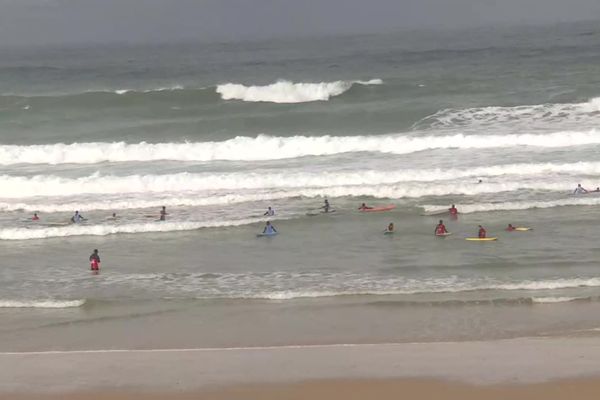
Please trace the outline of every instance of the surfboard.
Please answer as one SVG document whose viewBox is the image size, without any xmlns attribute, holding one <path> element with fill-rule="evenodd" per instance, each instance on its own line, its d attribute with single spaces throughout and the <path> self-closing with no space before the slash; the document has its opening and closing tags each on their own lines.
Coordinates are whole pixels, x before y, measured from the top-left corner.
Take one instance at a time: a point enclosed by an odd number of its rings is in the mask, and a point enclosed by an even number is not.
<svg viewBox="0 0 600 400">
<path fill-rule="evenodd" d="M 274 236 L 278 234 L 278 232 L 273 232 L 269 233 L 260 233 L 255 236 L 259 237 L 269 237 Z"/>
<path fill-rule="evenodd" d="M 517 227 L 513 230 L 522 232 L 526 231 L 530 231 L 534 229 L 533 228 L 527 227 Z"/>
<path fill-rule="evenodd" d="M 495 237 L 488 237 L 484 238 L 472 237 L 467 237 L 469 238 L 465 238 L 465 240 L 470 241 L 495 241 L 499 238 Z"/>
<path fill-rule="evenodd" d="M 446 237 L 452 235 L 452 233 L 450 232 L 446 232 L 448 233 L 436 234 L 435 235 L 435 236 L 440 237 Z"/>
<path fill-rule="evenodd" d="M 374 208 L 365 209 L 361 209 L 358 211 L 363 212 L 378 212 L 389 211 L 397 207 L 394 205 L 386 205 L 388 206 L 372 207 Z"/>
<path fill-rule="evenodd" d="M 449 210 L 445 209 L 443 210 L 439 210 L 427 212 L 420 214 L 422 216 L 435 216 L 449 214 Z"/>
<path fill-rule="evenodd" d="M 337 211 L 334 209 L 327 212 L 323 211 L 309 212 L 305 214 L 308 216 L 315 216 L 325 214 L 329 214 L 334 213 Z"/>
</svg>

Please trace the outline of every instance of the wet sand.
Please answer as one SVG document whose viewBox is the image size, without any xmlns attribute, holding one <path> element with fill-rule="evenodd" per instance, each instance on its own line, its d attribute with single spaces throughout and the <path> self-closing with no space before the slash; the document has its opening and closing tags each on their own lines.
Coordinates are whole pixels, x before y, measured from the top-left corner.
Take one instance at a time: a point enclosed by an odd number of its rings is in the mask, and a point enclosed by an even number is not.
<svg viewBox="0 0 600 400">
<path fill-rule="evenodd" d="M 382 400 L 413 399 L 486 400 L 562 400 L 567 399 L 588 400 L 597 399 L 600 392 L 600 379 L 587 379 L 570 381 L 557 381 L 538 384 L 478 386 L 434 380 L 342 380 L 314 381 L 286 384 L 271 384 L 239 386 L 185 393 L 170 392 L 152 393 L 133 392 L 125 393 L 108 392 L 63 394 L 59 395 L 22 395 L 0 396 L 0 400 L 31 400 L 35 399 L 52 400 L 140 400 L 144 399 L 153 400 L 269 400 L 362 400 L 371 398 Z"/>
<path fill-rule="evenodd" d="M 576 393 L 579 400 L 589 392 L 600 392 L 600 337 L 577 338 L 538 338 L 477 342 L 354 345 L 329 345 L 215 349 L 129 350 L 6 353 L 0 353 L 0 399 L 32 398 L 107 399 L 168 398 L 172 399 L 299 398 L 361 398 L 358 394 L 388 398 L 413 391 L 418 398 L 426 398 L 439 393 L 463 398 L 468 393 L 488 399 L 509 395 L 551 399 L 563 393 Z M 572 390 L 562 391 L 565 386 Z"/>
</svg>

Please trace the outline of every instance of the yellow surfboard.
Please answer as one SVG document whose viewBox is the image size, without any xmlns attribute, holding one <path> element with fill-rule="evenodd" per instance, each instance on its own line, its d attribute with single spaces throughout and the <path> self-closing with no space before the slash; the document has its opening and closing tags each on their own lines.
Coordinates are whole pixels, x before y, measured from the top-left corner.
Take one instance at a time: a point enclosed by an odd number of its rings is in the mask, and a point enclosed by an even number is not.
<svg viewBox="0 0 600 400">
<path fill-rule="evenodd" d="M 526 227 L 517 227 L 516 226 L 515 231 L 530 231 L 534 228 Z"/>
<path fill-rule="evenodd" d="M 465 238 L 465 240 L 470 241 L 495 241 L 499 238 L 495 237 L 488 237 L 484 238 L 472 237 L 467 237 L 469 238 Z"/>
</svg>

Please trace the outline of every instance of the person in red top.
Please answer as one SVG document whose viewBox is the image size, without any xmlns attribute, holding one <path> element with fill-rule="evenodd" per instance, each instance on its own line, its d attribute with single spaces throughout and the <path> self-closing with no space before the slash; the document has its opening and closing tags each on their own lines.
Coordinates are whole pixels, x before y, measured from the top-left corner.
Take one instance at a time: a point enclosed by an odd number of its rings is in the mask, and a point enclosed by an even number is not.
<svg viewBox="0 0 600 400">
<path fill-rule="evenodd" d="M 486 238 L 486 231 L 481 225 L 477 226 L 479 227 L 478 237 L 481 238 Z"/>
<path fill-rule="evenodd" d="M 39 219 L 39 218 L 37 214 L 38 213 L 34 213 L 32 219 L 34 221 L 40 220 Z"/>
<path fill-rule="evenodd" d="M 504 230 L 511 232 L 511 231 L 515 231 L 516 229 L 512 224 L 508 224 L 508 227 Z"/>
<path fill-rule="evenodd" d="M 89 256 L 90 266 L 92 271 L 99 271 L 100 267 L 100 259 L 99 254 L 97 249 L 94 249 L 93 253 Z"/>
<path fill-rule="evenodd" d="M 449 212 L 451 216 L 456 216 L 458 213 L 458 211 L 454 204 L 453 205 L 452 203 L 451 208 L 449 208 Z"/>
<path fill-rule="evenodd" d="M 438 225 L 436 226 L 435 231 L 435 235 L 442 235 L 448 233 L 448 232 L 443 222 L 443 220 L 440 220 Z"/>
</svg>

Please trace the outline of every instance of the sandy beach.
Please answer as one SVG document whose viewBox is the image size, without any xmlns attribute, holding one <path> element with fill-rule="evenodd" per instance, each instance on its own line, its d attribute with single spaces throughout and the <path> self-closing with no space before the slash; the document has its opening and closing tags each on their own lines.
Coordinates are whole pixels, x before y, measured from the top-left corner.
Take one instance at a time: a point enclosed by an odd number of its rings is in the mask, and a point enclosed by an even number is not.
<svg viewBox="0 0 600 400">
<path fill-rule="evenodd" d="M 199 399 L 296 399 L 306 398 L 323 399 L 394 398 L 411 393 L 417 398 L 484 398 L 563 399 L 576 393 L 578 399 L 588 399 L 600 391 L 600 338 L 554 338 L 550 339 L 517 339 L 500 341 L 441 343 L 358 345 L 295 346 L 264 348 L 84 351 L 16 353 L 1 353 L 0 358 L 0 399 L 64 398 L 73 399 L 136 399 L 140 398 Z"/>
</svg>

